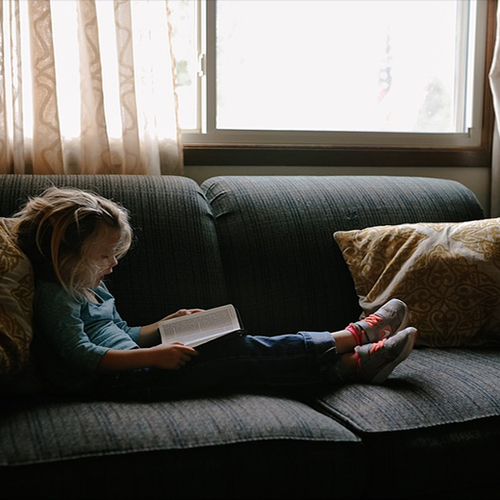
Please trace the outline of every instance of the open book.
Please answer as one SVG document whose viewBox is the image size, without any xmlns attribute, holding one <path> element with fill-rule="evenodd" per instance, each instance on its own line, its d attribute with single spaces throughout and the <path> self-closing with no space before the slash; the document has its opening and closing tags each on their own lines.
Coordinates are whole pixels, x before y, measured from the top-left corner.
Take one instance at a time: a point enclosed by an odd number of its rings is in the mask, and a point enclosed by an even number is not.
<svg viewBox="0 0 500 500">
<path fill-rule="evenodd" d="M 237 312 L 232 304 L 226 305 L 160 322 L 159 327 L 162 343 L 180 342 L 191 347 L 195 347 L 228 334 L 243 331 Z"/>
</svg>

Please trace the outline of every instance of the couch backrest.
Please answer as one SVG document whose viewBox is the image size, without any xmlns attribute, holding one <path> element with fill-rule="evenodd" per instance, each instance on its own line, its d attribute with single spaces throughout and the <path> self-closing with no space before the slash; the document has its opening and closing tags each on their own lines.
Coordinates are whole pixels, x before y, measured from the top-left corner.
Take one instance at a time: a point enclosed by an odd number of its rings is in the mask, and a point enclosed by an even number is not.
<svg viewBox="0 0 500 500">
<path fill-rule="evenodd" d="M 215 217 L 222 258 L 226 275 L 229 296 L 240 312 L 246 327 L 253 333 L 280 333 L 303 329 L 330 330 L 343 327 L 360 313 L 352 280 L 340 251 L 333 239 L 333 233 L 338 230 L 348 230 L 380 225 L 419 222 L 451 222 L 484 218 L 483 211 L 475 196 L 468 188 L 454 181 L 416 177 L 346 176 L 329 177 L 299 176 L 295 177 L 220 177 L 207 180 L 202 185 Z"/>
<path fill-rule="evenodd" d="M 208 205 L 198 185 L 189 178 L 170 176 L 119 176 L 115 175 L 81 176 L 0 175 L 0 217 L 10 217 L 29 196 L 37 194 L 50 185 L 71 186 L 88 189 L 113 199 L 129 209 L 136 237 L 135 244 L 110 277 L 109 286 L 115 295 L 119 310 L 124 318 L 132 325 L 140 325 L 155 321 L 182 307 L 197 307 L 208 308 L 228 302 L 214 221 Z"/>
<path fill-rule="evenodd" d="M 323 330 L 340 328 L 357 316 L 360 311 L 351 277 L 333 237 L 335 231 L 406 222 L 449 222 L 478 219 L 485 216 L 473 192 L 455 181 L 425 178 L 365 176 L 311 177 L 219 177 L 207 180 L 200 188 L 192 179 L 170 176 L 64 176 L 0 175 L 0 217 L 9 217 L 31 195 L 37 194 L 50 185 L 64 185 L 90 189 L 121 203 L 130 210 L 137 241 L 110 278 L 109 286 L 115 294 L 120 312 L 132 324 L 142 324 L 153 321 L 182 307 L 211 307 L 232 301 L 239 310 L 249 332 L 274 334 L 304 329 Z"/>
</svg>

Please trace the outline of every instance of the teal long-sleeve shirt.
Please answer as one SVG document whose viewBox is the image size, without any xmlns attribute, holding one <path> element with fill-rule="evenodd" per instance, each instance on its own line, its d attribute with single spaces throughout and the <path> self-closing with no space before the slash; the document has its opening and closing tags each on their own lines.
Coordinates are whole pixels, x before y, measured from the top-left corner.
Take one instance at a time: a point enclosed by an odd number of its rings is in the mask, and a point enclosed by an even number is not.
<svg viewBox="0 0 500 500">
<path fill-rule="evenodd" d="M 122 319 L 117 311 L 114 298 L 104 284 L 93 290 L 99 301 L 95 303 L 83 297 L 75 298 L 66 292 L 59 284 L 50 282 L 37 282 L 34 306 L 35 331 L 34 350 L 38 364 L 46 382 L 51 390 L 62 393 L 79 391 L 88 387 L 98 378 L 97 369 L 103 356 L 111 349 L 126 350 L 137 348 L 140 331 L 140 327 L 131 327 Z"/>
</svg>

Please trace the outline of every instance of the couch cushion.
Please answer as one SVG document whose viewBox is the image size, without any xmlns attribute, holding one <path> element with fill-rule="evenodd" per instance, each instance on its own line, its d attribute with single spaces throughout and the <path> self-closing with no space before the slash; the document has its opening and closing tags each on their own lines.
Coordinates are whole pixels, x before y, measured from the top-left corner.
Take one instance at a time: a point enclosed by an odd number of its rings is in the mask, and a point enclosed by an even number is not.
<svg viewBox="0 0 500 500">
<path fill-rule="evenodd" d="M 331 498 L 332 491 L 340 498 L 359 497 L 366 481 L 358 476 L 359 465 L 364 456 L 363 446 L 359 439 L 340 424 L 301 403 L 280 396 L 218 395 L 198 399 L 146 404 L 74 401 L 33 404 L 10 405 L 0 413 L 0 482 L 4 498 L 96 498 L 211 498 L 216 499 L 253 498 Z"/>
<path fill-rule="evenodd" d="M 366 385 L 356 384 L 339 388 L 335 393 L 319 395 L 315 403 L 319 410 L 331 416 L 361 437 L 370 463 L 385 464 L 382 480 L 371 481 L 363 498 L 397 499 L 494 498 L 493 492 L 498 491 L 498 452 L 500 441 L 500 351 L 477 348 L 441 348 L 421 347 L 414 349 L 409 358 L 399 365 L 383 385 Z"/>
<path fill-rule="evenodd" d="M 231 301 L 238 307 L 245 325 L 250 332 L 267 334 L 308 330 L 329 330 L 342 328 L 360 314 L 351 276 L 332 235 L 335 231 L 356 229 L 383 224 L 395 224 L 426 221 L 447 222 L 478 219 L 483 217 L 483 212 L 473 193 L 462 185 L 453 181 L 408 177 L 348 176 L 326 177 L 221 177 L 210 179 L 202 185 L 215 216 Z"/>
<path fill-rule="evenodd" d="M 95 456 L 100 456 L 163 450 L 177 450 L 267 440 L 288 440 L 330 442 L 359 443 L 359 439 L 339 423 L 313 410 L 304 404 L 284 397 L 260 395 L 242 395 L 226 396 L 182 400 L 157 403 L 138 403 L 71 401 L 13 405 L 0 413 L 0 466 L 22 465 Z"/>
<path fill-rule="evenodd" d="M 32 266 L 26 256 L 22 253 L 10 231 L 10 219 L 0 218 L 0 385 L 22 370 L 29 360 L 30 343 L 32 338 L 32 316 L 34 287 Z"/>
<path fill-rule="evenodd" d="M 342 387 L 333 393 L 321 396 L 318 400 L 319 407 L 356 432 L 363 433 L 380 433 L 440 427 L 449 424 L 461 424 L 469 422 L 494 418 L 500 420 L 500 350 L 480 349 L 450 348 L 442 349 L 422 347 L 414 349 L 409 358 L 399 365 L 383 385 L 369 385 L 355 384 Z"/>
<path fill-rule="evenodd" d="M 116 298 L 118 308 L 122 316 L 132 325 L 149 324 L 179 309 L 195 307 L 208 308 L 227 303 L 228 299 L 214 222 L 210 209 L 198 185 L 191 179 L 176 176 L 96 175 L 0 175 L 2 194 L 0 198 L 0 216 L 11 216 L 30 195 L 38 194 L 50 185 L 74 187 L 93 190 L 122 204 L 130 211 L 136 238 L 132 248 L 109 277 L 108 284 Z"/>
<path fill-rule="evenodd" d="M 458 223 L 423 223 L 373 227 L 360 230 L 336 232 L 334 236 L 342 252 L 353 278 L 363 312 L 369 315 L 391 298 L 396 297 L 406 302 L 409 308 L 409 324 L 419 329 L 418 344 L 440 347 L 470 344 L 482 344 L 493 341 L 500 342 L 500 218 Z"/>
</svg>

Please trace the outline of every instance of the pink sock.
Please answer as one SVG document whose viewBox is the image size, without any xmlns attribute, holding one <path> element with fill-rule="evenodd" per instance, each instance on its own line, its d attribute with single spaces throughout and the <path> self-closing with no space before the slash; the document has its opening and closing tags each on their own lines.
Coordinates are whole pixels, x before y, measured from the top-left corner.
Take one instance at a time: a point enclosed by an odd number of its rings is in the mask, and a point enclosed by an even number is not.
<svg viewBox="0 0 500 500">
<path fill-rule="evenodd" d="M 351 323 L 344 329 L 350 332 L 354 337 L 356 342 L 358 345 L 362 345 L 362 332 L 361 334 L 353 323 Z"/>
</svg>

